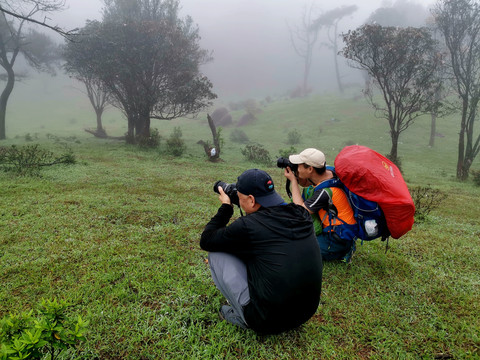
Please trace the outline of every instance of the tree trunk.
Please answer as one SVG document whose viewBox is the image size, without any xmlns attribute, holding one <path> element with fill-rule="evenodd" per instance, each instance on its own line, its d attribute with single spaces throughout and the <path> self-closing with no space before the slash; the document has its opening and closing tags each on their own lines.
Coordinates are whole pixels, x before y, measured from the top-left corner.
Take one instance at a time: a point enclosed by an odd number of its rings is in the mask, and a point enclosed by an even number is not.
<svg viewBox="0 0 480 360">
<path fill-rule="evenodd" d="M 335 26 L 334 35 L 333 48 L 334 58 L 336 77 L 339 91 L 342 95 L 344 92 L 343 85 L 342 85 L 339 71 L 338 56 L 337 36 L 337 27 L 338 25 L 336 21 Z"/>
<path fill-rule="evenodd" d="M 127 114 L 128 129 L 127 131 L 126 142 L 130 144 L 134 144 L 135 142 L 135 119 L 133 115 L 129 114 Z"/>
<path fill-rule="evenodd" d="M 391 131 L 391 137 L 392 145 L 389 156 L 388 157 L 392 162 L 398 165 L 398 143 L 399 133 L 395 131 Z"/>
<path fill-rule="evenodd" d="M 145 139 L 150 137 L 150 118 L 148 114 L 139 116 L 136 121 L 135 127 L 136 133 L 136 137 Z"/>
<path fill-rule="evenodd" d="M 468 171 L 465 175 L 464 167 L 465 159 L 465 130 L 468 104 L 464 99 L 463 104 L 461 124 L 459 135 L 458 150 L 457 168 L 457 172 L 456 176 L 458 180 L 464 181 L 468 176 Z"/>
<path fill-rule="evenodd" d="M 435 142 L 436 130 L 436 120 L 437 116 L 435 112 L 432 112 L 431 115 L 431 128 L 429 144 L 430 147 L 433 147 Z"/>
<path fill-rule="evenodd" d="M 97 128 L 96 130 L 98 134 L 102 134 L 106 135 L 106 133 L 103 127 L 102 123 L 102 119 L 103 109 L 95 109 L 96 115 Z"/>
<path fill-rule="evenodd" d="M 309 91 L 308 86 L 308 80 L 310 75 L 312 56 L 312 52 L 310 48 L 309 48 L 305 57 L 304 70 L 303 82 L 302 93 L 302 97 L 308 96 L 307 95 Z"/>
<path fill-rule="evenodd" d="M 6 139 L 6 110 L 9 97 L 13 90 L 15 81 L 15 74 L 12 67 L 4 67 L 7 72 L 7 83 L 0 97 L 0 140 Z"/>
</svg>

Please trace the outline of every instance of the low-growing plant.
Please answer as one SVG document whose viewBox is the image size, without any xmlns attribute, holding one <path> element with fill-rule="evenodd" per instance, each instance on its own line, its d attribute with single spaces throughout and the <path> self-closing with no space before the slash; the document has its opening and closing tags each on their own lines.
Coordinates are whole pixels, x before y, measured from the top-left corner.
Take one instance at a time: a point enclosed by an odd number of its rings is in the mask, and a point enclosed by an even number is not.
<svg viewBox="0 0 480 360">
<path fill-rule="evenodd" d="M 157 128 L 154 128 L 150 130 L 150 136 L 148 137 L 139 137 L 138 142 L 137 140 L 138 145 L 142 148 L 157 148 L 159 147 L 161 142 L 161 138 L 162 138 Z"/>
<path fill-rule="evenodd" d="M 63 300 L 57 301 L 57 299 L 49 300 L 42 299 L 38 307 L 37 316 L 33 316 L 33 310 L 16 314 L 10 314 L 4 317 L 0 321 L 0 359 L 4 360 L 31 359 L 43 359 L 47 357 L 52 360 L 57 359 L 62 350 L 72 347 L 85 340 L 84 336 L 88 323 L 82 320 L 80 315 L 75 319 L 71 318 L 67 316 L 67 309 L 72 306 Z"/>
<path fill-rule="evenodd" d="M 238 143 L 245 143 L 249 142 L 249 138 L 248 137 L 244 131 L 240 129 L 235 129 L 231 132 L 230 136 L 230 140 L 233 142 Z"/>
<path fill-rule="evenodd" d="M 35 176 L 39 175 L 40 169 L 46 166 L 50 166 L 58 164 L 74 164 L 76 161 L 72 150 L 67 147 L 64 153 L 57 157 L 53 152 L 41 148 L 38 144 L 17 147 L 15 144 L 10 147 L 0 147 L 0 170 L 8 172 L 12 172 L 18 175 L 25 176 Z"/>
<path fill-rule="evenodd" d="M 73 142 L 79 144 L 82 142 L 75 136 L 62 137 L 49 133 L 46 134 L 47 139 L 52 140 L 57 143 Z"/>
<path fill-rule="evenodd" d="M 476 186 L 480 186 L 480 170 L 470 170 L 470 172 L 473 177 L 473 181 Z"/>
<path fill-rule="evenodd" d="M 270 164 L 272 161 L 269 152 L 260 144 L 255 143 L 251 144 L 247 144 L 245 148 L 241 150 L 242 155 L 244 156 L 246 160 L 262 164 Z"/>
<path fill-rule="evenodd" d="M 431 188 L 430 186 L 421 186 L 410 189 L 410 193 L 414 202 L 415 206 L 415 220 L 419 222 L 426 220 L 429 213 L 433 210 L 439 207 L 442 202 L 446 198 L 446 194 L 438 189 Z"/>
<path fill-rule="evenodd" d="M 291 131 L 290 131 L 287 136 L 287 144 L 295 145 L 300 143 L 301 136 L 299 132 L 295 129 Z"/>
<path fill-rule="evenodd" d="M 182 138 L 182 132 L 180 128 L 181 127 L 175 127 L 173 132 L 167 140 L 166 142 L 167 146 L 167 151 L 170 155 L 177 156 L 181 156 L 184 152 L 186 148 L 184 141 Z"/>
<path fill-rule="evenodd" d="M 290 155 L 298 153 L 297 149 L 292 145 L 290 148 L 282 149 L 279 150 L 279 157 L 288 158 Z"/>
</svg>

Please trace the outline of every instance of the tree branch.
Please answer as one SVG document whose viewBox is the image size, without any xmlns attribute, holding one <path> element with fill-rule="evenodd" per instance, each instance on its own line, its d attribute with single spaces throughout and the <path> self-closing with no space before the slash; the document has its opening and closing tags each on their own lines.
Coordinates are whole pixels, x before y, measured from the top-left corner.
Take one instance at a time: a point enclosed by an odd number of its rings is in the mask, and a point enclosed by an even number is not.
<svg viewBox="0 0 480 360">
<path fill-rule="evenodd" d="M 70 40 L 70 36 L 75 35 L 78 30 L 77 28 L 67 31 L 66 31 L 62 29 L 58 26 L 52 26 L 46 23 L 47 22 L 42 22 L 34 19 L 30 17 L 21 15 L 5 9 L 0 5 L 0 11 L 4 13 L 22 20 L 37 24 L 52 30 L 56 32 L 68 40 Z"/>
</svg>

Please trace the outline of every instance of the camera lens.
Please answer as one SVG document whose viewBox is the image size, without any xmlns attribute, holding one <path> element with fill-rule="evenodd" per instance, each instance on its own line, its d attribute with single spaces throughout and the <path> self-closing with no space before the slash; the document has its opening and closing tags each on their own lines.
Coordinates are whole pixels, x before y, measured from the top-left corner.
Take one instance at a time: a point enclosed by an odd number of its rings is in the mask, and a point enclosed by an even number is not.
<svg viewBox="0 0 480 360">
<path fill-rule="evenodd" d="M 229 184 L 222 181 L 218 181 L 214 184 L 213 188 L 214 192 L 219 193 L 218 189 L 219 185 L 222 188 L 226 195 L 228 195 L 233 205 L 239 205 L 239 200 L 236 187 L 236 184 Z"/>
<path fill-rule="evenodd" d="M 288 158 L 281 157 L 277 159 L 277 167 L 281 168 L 285 168 L 290 167 L 290 169 L 294 172 L 296 172 L 298 168 L 298 165 L 296 164 L 291 163 Z"/>
</svg>

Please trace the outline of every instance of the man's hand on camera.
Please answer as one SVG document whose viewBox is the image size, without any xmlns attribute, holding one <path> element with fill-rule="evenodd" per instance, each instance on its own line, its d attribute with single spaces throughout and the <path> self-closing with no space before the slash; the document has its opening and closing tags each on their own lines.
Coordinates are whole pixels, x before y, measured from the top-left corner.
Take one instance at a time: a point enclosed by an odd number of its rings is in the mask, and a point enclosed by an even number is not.
<svg viewBox="0 0 480 360">
<path fill-rule="evenodd" d="M 286 167 L 284 171 L 284 176 L 293 183 L 298 181 L 297 180 L 295 174 L 290 168 L 291 167 Z"/>
<path fill-rule="evenodd" d="M 218 186 L 219 198 L 219 199 L 223 205 L 224 204 L 232 205 L 231 202 L 230 197 L 226 194 L 221 186 Z"/>
</svg>

